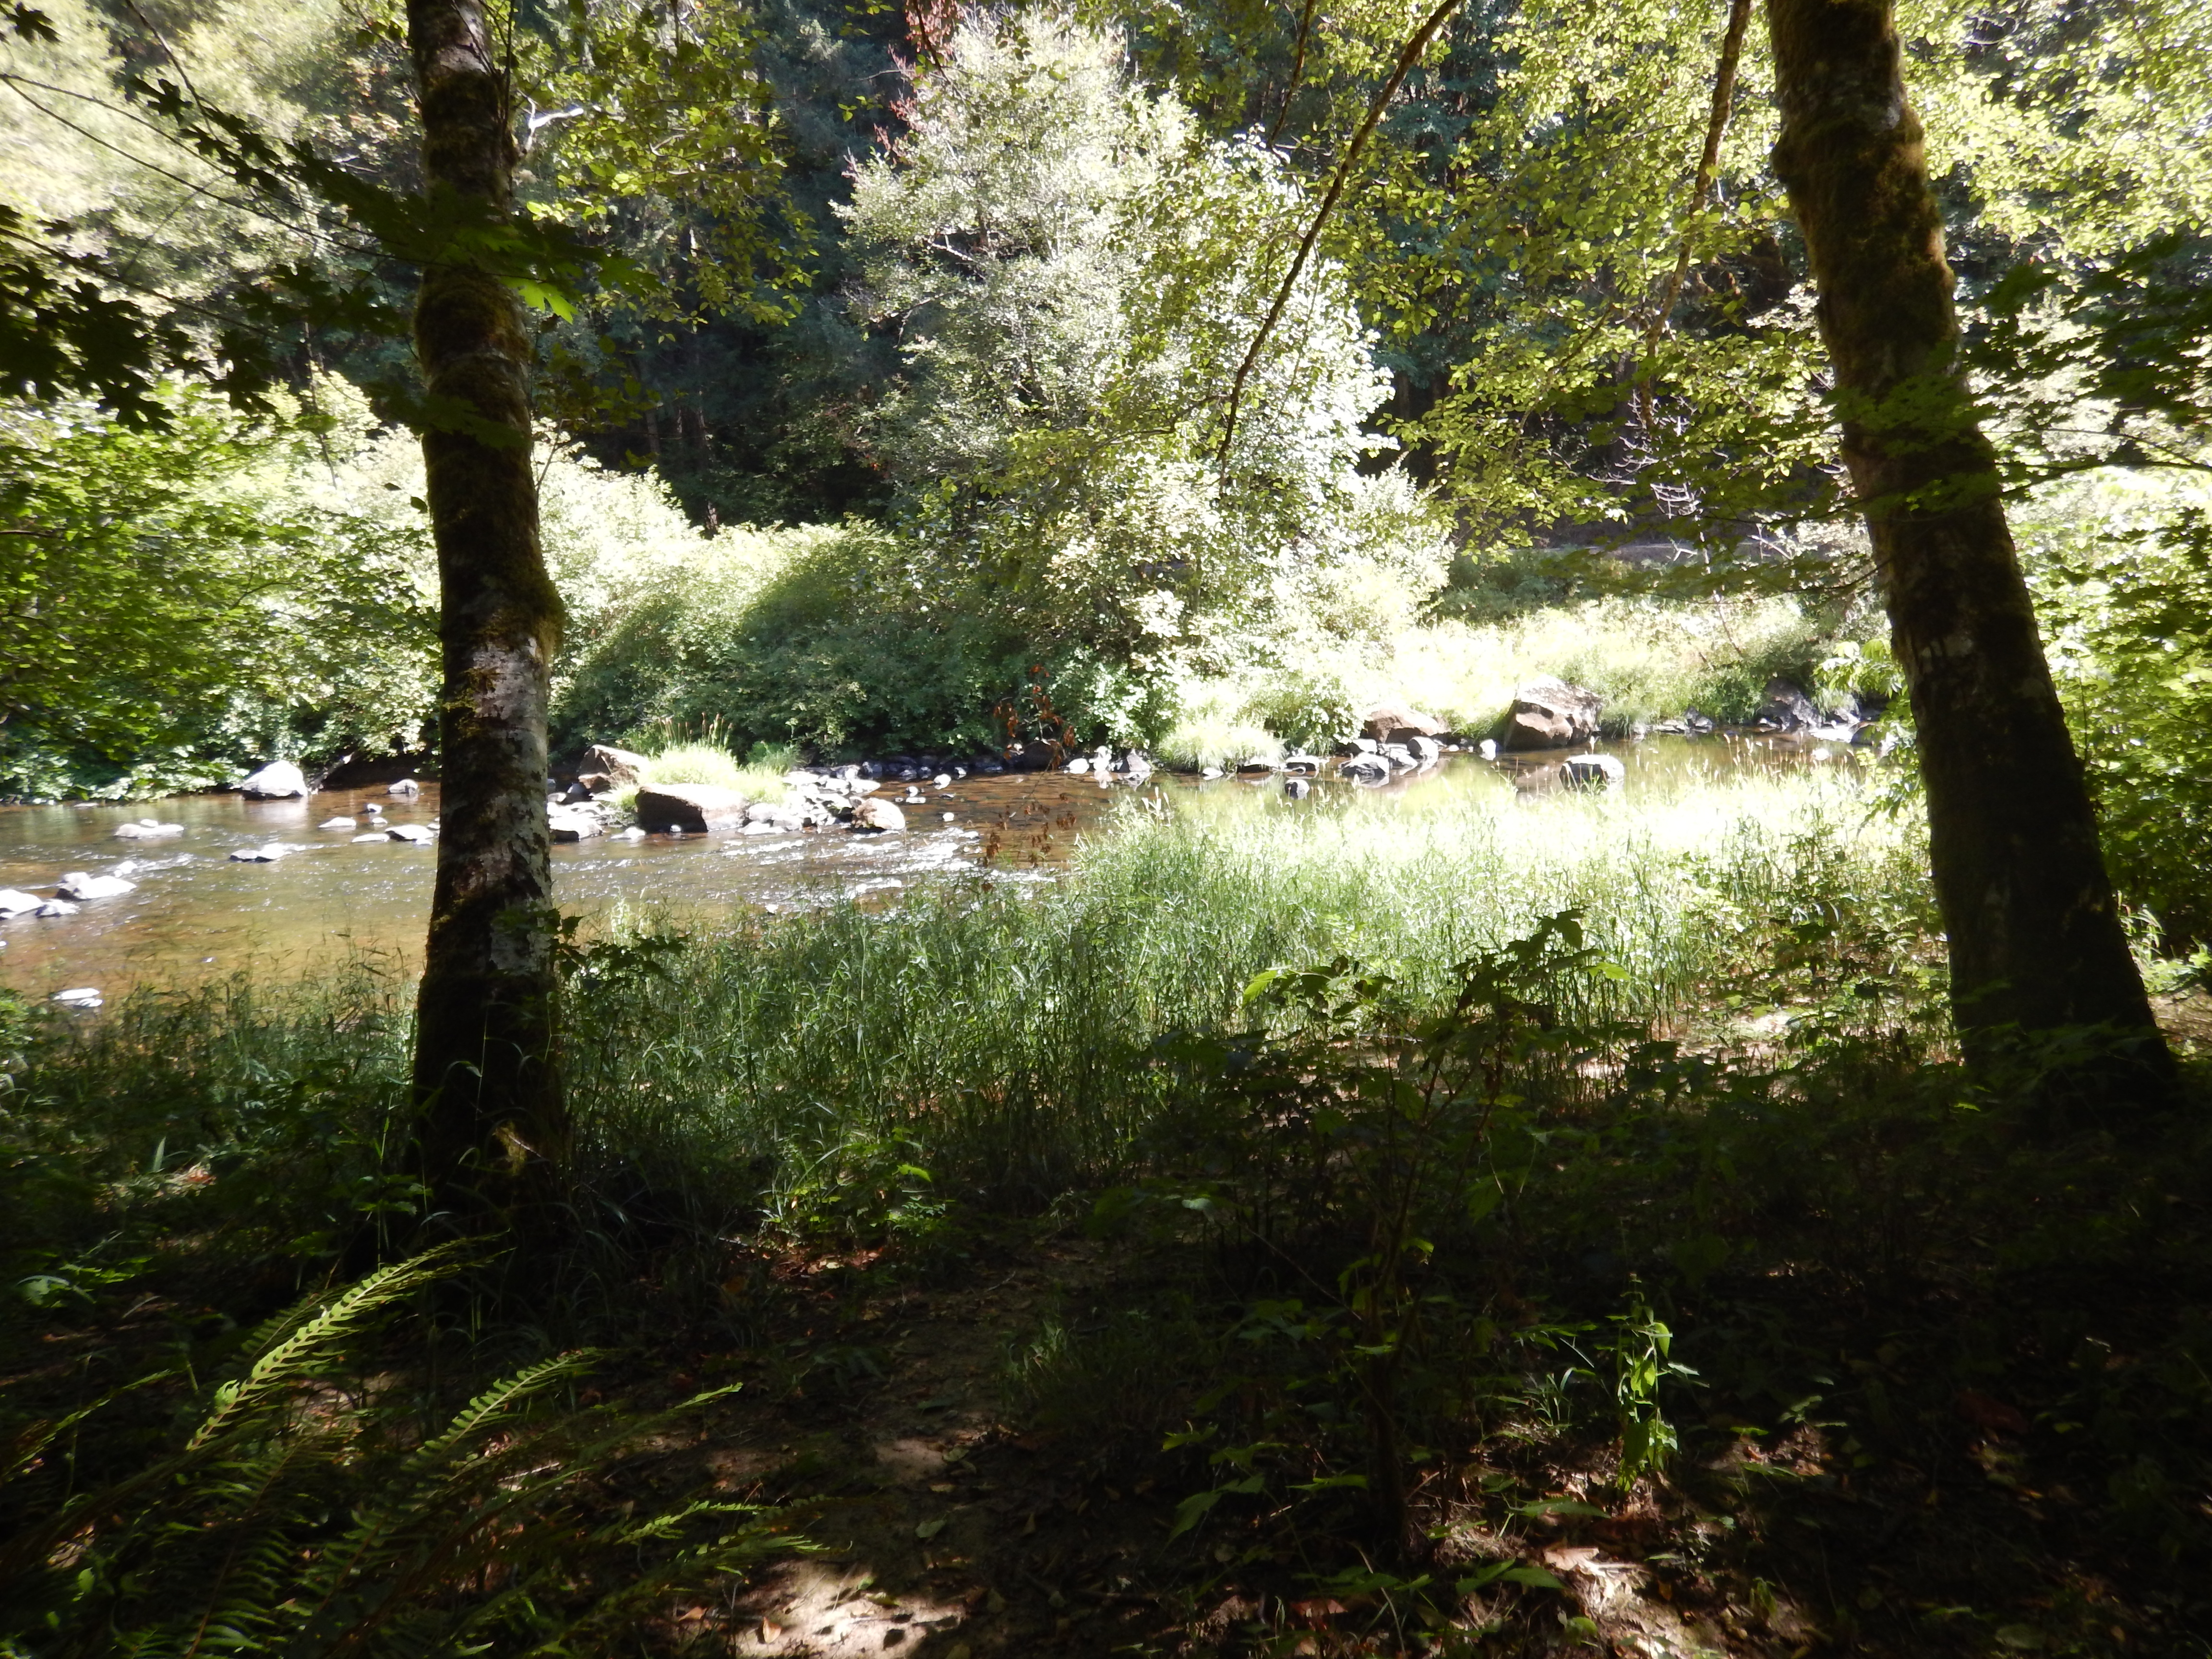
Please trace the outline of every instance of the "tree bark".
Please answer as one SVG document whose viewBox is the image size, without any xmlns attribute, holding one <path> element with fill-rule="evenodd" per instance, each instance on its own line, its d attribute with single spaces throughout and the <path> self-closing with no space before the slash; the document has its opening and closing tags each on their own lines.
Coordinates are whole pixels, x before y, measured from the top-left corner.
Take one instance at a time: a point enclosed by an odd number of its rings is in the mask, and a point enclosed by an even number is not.
<svg viewBox="0 0 2212 1659">
<path fill-rule="evenodd" d="M 1917 729 L 1937 897 L 1948 936 L 1953 1008 L 1970 1060 L 2052 1054 L 2050 1033 L 2104 1027 L 2107 1039 L 2062 1071 L 2063 1095 L 2109 1101 L 2163 1097 L 2172 1069 L 2121 927 L 2082 774 L 2064 723 L 2001 501 L 1994 450 L 1975 421 L 1960 360 L 1954 288 L 1917 121 L 1906 100 L 1891 0 L 1766 0 L 1783 124 L 1772 156 L 1807 245 L 1843 426 L 1843 458 L 1870 531 L 1877 574 Z"/>
<path fill-rule="evenodd" d="M 543 560 L 532 453 L 531 349 L 516 297 L 504 282 L 461 255 L 424 269 L 414 327 L 430 414 L 422 437 L 441 590 L 441 831 L 413 1074 L 418 1165 L 437 1213 L 453 1226 L 523 1222 L 560 1201 L 568 1164 L 568 1130 L 557 1050 L 549 832 L 544 795 L 550 665 L 560 637 L 562 608 Z M 427 190 L 465 222 L 494 222 L 509 215 L 514 161 L 507 89 L 481 0 L 410 0 L 409 44 L 418 82 Z"/>
</svg>

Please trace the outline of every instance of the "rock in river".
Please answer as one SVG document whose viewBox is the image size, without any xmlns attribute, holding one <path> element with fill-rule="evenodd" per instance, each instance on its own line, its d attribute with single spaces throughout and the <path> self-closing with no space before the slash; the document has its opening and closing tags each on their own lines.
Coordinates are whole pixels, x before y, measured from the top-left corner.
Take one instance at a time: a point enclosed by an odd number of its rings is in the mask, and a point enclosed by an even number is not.
<svg viewBox="0 0 2212 1659">
<path fill-rule="evenodd" d="M 45 902 L 34 895 L 12 889 L 0 889 L 0 921 L 11 920 L 16 915 L 36 912 Z"/>
<path fill-rule="evenodd" d="M 83 987 L 66 989 L 54 994 L 51 1000 L 65 1007 L 87 1010 L 100 1008 L 104 1000 L 100 990 L 95 988 Z"/>
<path fill-rule="evenodd" d="M 319 829 L 325 830 L 346 830 L 356 828 L 356 822 L 353 817 L 341 816 L 327 819 L 318 825 Z"/>
<path fill-rule="evenodd" d="M 904 814 L 896 805 L 888 800 L 869 798 L 857 801 L 853 809 L 852 824 L 855 830 L 875 831 L 903 831 L 906 827 Z"/>
<path fill-rule="evenodd" d="M 121 824 L 113 832 L 116 838 L 130 840 L 148 840 L 168 838 L 183 835 L 185 827 L 180 823 L 165 823 L 151 819 L 143 819 Z"/>
<path fill-rule="evenodd" d="M 610 787 L 616 787 L 635 785 L 641 781 L 644 769 L 648 763 L 647 757 L 641 754 L 605 744 L 593 744 L 587 748 L 579 769 L 580 774 L 599 775 L 608 780 Z"/>
<path fill-rule="evenodd" d="M 649 832 L 704 833 L 712 830 L 737 830 L 744 822 L 749 801 L 738 792 L 720 787 L 692 784 L 670 784 L 641 787 L 635 799 L 637 824 Z"/>
<path fill-rule="evenodd" d="M 82 871 L 65 873 L 58 885 L 57 896 L 64 901 L 81 903 L 91 900 L 122 896 L 135 890 L 136 884 L 115 876 L 94 876 Z"/>
<path fill-rule="evenodd" d="M 388 826 L 385 833 L 387 840 L 407 842 L 417 845 L 428 845 L 434 839 L 433 832 L 423 825 L 412 823 L 399 823 Z"/>
<path fill-rule="evenodd" d="M 421 784 L 410 778 L 402 778 L 388 787 L 387 794 L 393 798 L 411 799 L 419 797 L 421 791 Z"/>
<path fill-rule="evenodd" d="M 1548 676 L 1526 684 L 1517 691 L 1503 744 L 1504 750 L 1519 750 L 1565 747 L 1597 737 L 1603 702 L 1597 694 Z"/>
<path fill-rule="evenodd" d="M 1361 722 L 1364 735 L 1377 742 L 1405 742 L 1407 736 L 1437 737 L 1446 729 L 1440 721 L 1405 704 L 1382 703 L 1369 710 Z"/>
<path fill-rule="evenodd" d="M 272 842 L 258 847 L 235 850 L 229 855 L 231 861 L 262 863 L 273 863 L 288 855 L 292 849 L 283 843 Z"/>
<path fill-rule="evenodd" d="M 1574 787 L 1587 788 L 1607 788 L 1618 787 L 1625 781 L 1626 769 L 1624 763 L 1613 755 L 1592 753 L 1571 756 L 1560 769 L 1560 781 Z"/>
<path fill-rule="evenodd" d="M 265 766 L 248 776 L 240 786 L 241 793 L 252 799 L 290 799 L 305 797 L 310 793 L 305 777 L 298 766 L 289 762 L 279 761 Z"/>
</svg>

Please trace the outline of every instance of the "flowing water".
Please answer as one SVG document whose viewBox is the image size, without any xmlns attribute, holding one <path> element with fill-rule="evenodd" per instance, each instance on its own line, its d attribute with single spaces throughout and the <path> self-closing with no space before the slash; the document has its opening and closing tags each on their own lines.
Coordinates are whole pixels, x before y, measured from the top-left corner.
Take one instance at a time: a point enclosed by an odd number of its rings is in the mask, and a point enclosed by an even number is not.
<svg viewBox="0 0 2212 1659">
<path fill-rule="evenodd" d="M 0 807 L 0 886 L 50 897 L 64 873 L 116 874 L 136 884 L 129 894 L 85 902 L 73 916 L 21 915 L 0 926 L 0 984 L 39 999 L 83 987 L 112 996 L 139 982 L 175 985 L 243 970 L 287 977 L 368 952 L 404 970 L 418 960 L 434 878 L 434 848 L 369 836 L 373 801 L 389 823 L 430 823 L 440 810 L 434 784 L 413 800 L 392 799 L 381 788 L 323 792 L 305 801 L 249 801 L 238 795 L 191 796 L 124 805 Z M 1127 787 L 1060 774 L 958 779 L 945 792 L 923 782 L 924 805 L 907 805 L 908 834 L 866 836 L 839 830 L 790 834 L 605 838 L 553 849 L 556 902 L 592 923 L 659 912 L 682 925 L 706 925 L 735 912 L 895 894 L 916 883 L 987 867 L 1006 879 L 1047 880 Z M 1814 746 L 1789 740 L 1656 738 L 1607 746 L 1627 766 L 1627 789 L 1694 786 L 1700 778 L 1802 766 Z M 1486 762 L 1464 755 L 1385 787 L 1384 793 L 1429 799 L 1470 793 L 1533 803 L 1557 772 L 1559 755 Z M 1232 811 L 1284 802 L 1281 779 L 1200 781 L 1158 773 L 1142 787 L 1167 804 Z M 147 842 L 117 839 L 118 827 L 145 817 L 184 826 L 183 835 Z M 272 863 L 235 863 L 230 854 L 275 842 L 294 850 Z M 1316 783 L 1313 799 L 1355 786 L 1328 778 Z M 334 817 L 356 819 L 353 829 L 319 829 Z"/>
</svg>

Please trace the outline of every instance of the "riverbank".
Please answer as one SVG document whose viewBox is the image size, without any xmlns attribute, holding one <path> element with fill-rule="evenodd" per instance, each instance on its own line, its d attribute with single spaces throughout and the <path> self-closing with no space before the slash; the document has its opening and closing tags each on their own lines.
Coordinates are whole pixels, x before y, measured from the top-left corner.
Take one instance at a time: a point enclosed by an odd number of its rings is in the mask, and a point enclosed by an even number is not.
<svg viewBox="0 0 2212 1659">
<path fill-rule="evenodd" d="M 635 1419 L 711 1386 L 741 1383 L 617 1465 L 576 1464 L 576 1504 L 599 1521 L 685 1497 L 767 1506 L 753 1558 L 636 1613 L 648 1647 L 706 1635 L 740 1654 L 1441 1653 L 1530 1653 L 1608 1640 L 1647 1652 L 2169 1652 L 2201 1612 L 2202 1342 L 2182 1291 L 2207 1259 L 2205 1147 L 2186 1123 L 2134 1144 L 2099 1131 L 2057 1144 L 2014 1134 L 2006 1099 L 1951 1063 L 1918 829 L 1829 768 L 1586 794 L 1437 789 L 1291 799 L 1225 782 L 1154 812 L 1132 791 L 1057 883 L 972 876 L 921 886 L 901 903 L 750 910 L 689 936 L 648 926 L 592 942 L 565 991 L 580 1184 L 566 1243 L 472 1270 L 465 1328 L 404 1318 L 349 1364 L 456 1406 L 500 1372 L 580 1344 L 612 1350 L 591 1387 Z M 88 1021 L 12 1008 L 1 1249 L 11 1279 L 41 1288 L 3 1315 L 40 1365 L 0 1377 L 7 1413 L 61 1412 L 187 1349 L 203 1376 L 237 1365 L 242 1332 L 313 1284 L 357 1232 L 404 1215 L 408 982 L 361 962 L 342 975 L 126 996 Z M 1390 1184 L 1433 1155 L 1398 1245 L 1374 1253 Z M 74 1480 L 128 1475 L 130 1437 L 85 1436 Z M 132 1396 L 164 1413 L 184 1404 L 176 1379 Z M 1253 997 L 1265 969 L 1321 970 Z"/>
</svg>

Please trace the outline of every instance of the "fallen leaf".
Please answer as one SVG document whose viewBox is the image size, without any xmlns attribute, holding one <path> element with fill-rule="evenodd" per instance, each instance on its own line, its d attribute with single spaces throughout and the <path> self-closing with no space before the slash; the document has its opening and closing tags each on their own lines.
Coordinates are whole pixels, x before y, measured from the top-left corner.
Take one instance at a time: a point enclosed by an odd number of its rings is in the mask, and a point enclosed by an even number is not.
<svg viewBox="0 0 2212 1659">
<path fill-rule="evenodd" d="M 1323 1628 L 1331 1617 L 1343 1613 L 1348 1610 L 1342 1602 L 1330 1598 L 1315 1598 L 1291 1603 L 1291 1611 L 1301 1623 L 1310 1628 Z"/>
<path fill-rule="evenodd" d="M 945 1517 L 939 1517 L 917 1523 L 914 1534 L 918 1539 L 925 1540 L 933 1539 L 943 1530 L 947 1522 Z"/>
</svg>

